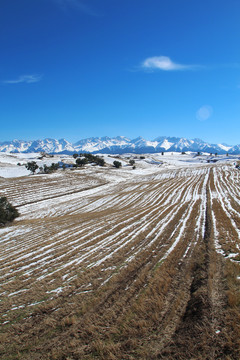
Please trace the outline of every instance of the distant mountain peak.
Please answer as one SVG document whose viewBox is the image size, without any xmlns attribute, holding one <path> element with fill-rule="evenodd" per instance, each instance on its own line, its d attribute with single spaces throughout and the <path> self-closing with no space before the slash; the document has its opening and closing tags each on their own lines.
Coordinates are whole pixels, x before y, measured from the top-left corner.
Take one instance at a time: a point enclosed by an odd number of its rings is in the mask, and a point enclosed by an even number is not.
<svg viewBox="0 0 240 360">
<path fill-rule="evenodd" d="M 230 146 L 224 143 L 220 144 L 210 144 L 198 138 L 193 139 L 189 139 L 182 137 L 174 137 L 160 136 L 152 140 L 147 140 L 140 136 L 131 140 L 129 138 L 122 136 L 110 137 L 106 136 L 104 137 L 93 137 L 79 140 L 79 141 L 73 144 L 63 138 L 58 140 L 50 138 L 27 141 L 15 139 L 11 141 L 0 142 L 0 151 L 5 152 L 35 152 L 58 153 L 90 152 L 91 153 L 111 153 L 113 154 L 130 152 L 137 153 L 152 153 L 168 151 L 182 151 L 203 152 L 223 154 L 240 154 L 240 145 Z"/>
</svg>

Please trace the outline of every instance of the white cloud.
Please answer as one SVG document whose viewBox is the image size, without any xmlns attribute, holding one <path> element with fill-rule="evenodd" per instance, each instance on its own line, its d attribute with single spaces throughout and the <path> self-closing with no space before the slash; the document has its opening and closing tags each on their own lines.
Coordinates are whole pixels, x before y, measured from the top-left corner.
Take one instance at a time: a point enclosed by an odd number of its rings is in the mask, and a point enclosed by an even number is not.
<svg viewBox="0 0 240 360">
<path fill-rule="evenodd" d="M 213 111 L 212 107 L 208 105 L 205 105 L 203 106 L 197 110 L 196 115 L 197 119 L 201 121 L 205 121 L 206 120 L 212 115 Z"/>
<path fill-rule="evenodd" d="M 169 57 L 165 56 L 154 56 L 156 57 L 151 57 L 144 60 L 142 63 L 141 67 L 145 69 L 152 70 L 174 71 L 177 70 L 188 70 L 192 69 L 196 67 L 196 65 L 185 65 L 176 63 L 172 61 Z"/>
<path fill-rule="evenodd" d="M 40 75 L 22 75 L 15 79 L 11 80 L 7 80 L 3 81 L 4 83 L 9 84 L 28 83 L 27 84 L 39 82 L 42 78 L 42 76 Z"/>
</svg>

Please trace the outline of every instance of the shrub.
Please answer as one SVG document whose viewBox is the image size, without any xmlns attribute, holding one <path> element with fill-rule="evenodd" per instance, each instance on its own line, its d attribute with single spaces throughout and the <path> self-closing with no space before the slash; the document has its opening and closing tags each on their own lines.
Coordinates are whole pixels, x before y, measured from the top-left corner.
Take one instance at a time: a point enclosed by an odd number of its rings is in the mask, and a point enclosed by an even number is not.
<svg viewBox="0 0 240 360">
<path fill-rule="evenodd" d="M 9 222 L 13 221 L 15 218 L 19 216 L 19 212 L 18 211 L 14 206 L 9 203 L 6 197 L 0 197 L 0 226 L 2 226 Z"/>
<path fill-rule="evenodd" d="M 52 163 L 51 166 L 47 166 L 45 163 L 43 167 L 43 171 L 45 174 L 49 174 L 57 170 L 58 170 L 59 166 L 59 163 Z M 41 166 L 40 171 L 42 168 Z"/>
<path fill-rule="evenodd" d="M 52 163 L 50 167 L 51 170 L 54 171 L 58 170 L 59 166 L 59 163 Z"/>
<path fill-rule="evenodd" d="M 119 168 L 123 165 L 122 164 L 121 162 L 115 160 L 113 163 L 113 166 L 117 168 Z"/>
<path fill-rule="evenodd" d="M 131 159 L 133 160 L 129 160 L 129 163 L 132 167 L 135 163 L 135 160 Z"/>
<path fill-rule="evenodd" d="M 28 170 L 32 172 L 33 175 L 35 172 L 39 167 L 35 161 L 30 161 L 32 162 L 28 162 L 25 166 L 27 169 Z"/>
<path fill-rule="evenodd" d="M 44 163 L 43 170 L 45 174 L 51 173 L 50 172 L 50 168 L 45 164 Z"/>
<path fill-rule="evenodd" d="M 76 161 L 76 165 L 80 167 L 81 167 L 87 164 L 87 162 L 88 162 L 86 158 L 80 159 L 82 158 L 77 158 Z"/>
<path fill-rule="evenodd" d="M 95 163 L 100 166 L 104 166 L 105 164 L 105 160 L 104 159 L 97 156 L 96 155 Z"/>
<path fill-rule="evenodd" d="M 78 166 L 82 166 L 88 163 L 94 163 L 100 166 L 104 166 L 105 164 L 105 163 L 104 159 L 99 157 L 99 156 L 88 153 L 79 154 L 82 155 L 80 156 L 85 158 L 83 159 L 78 159 L 77 158 L 76 163 Z"/>
</svg>

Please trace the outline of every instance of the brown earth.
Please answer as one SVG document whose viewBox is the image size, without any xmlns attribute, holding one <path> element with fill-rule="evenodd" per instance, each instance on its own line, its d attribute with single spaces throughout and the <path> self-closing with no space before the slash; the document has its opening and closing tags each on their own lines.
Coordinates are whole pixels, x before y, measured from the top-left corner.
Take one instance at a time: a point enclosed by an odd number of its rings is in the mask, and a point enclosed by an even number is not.
<svg viewBox="0 0 240 360">
<path fill-rule="evenodd" d="M 210 166 L 159 172 L 145 176 L 129 176 L 117 183 L 106 181 L 100 170 L 89 173 L 67 171 L 54 177 L 38 176 L 15 179 L 0 180 L 0 192 L 9 197 L 18 207 L 21 217 L 0 233 L 1 261 L 1 313 L 0 354 L 3 359 L 66 359 L 125 359 L 239 359 L 240 355 L 239 232 L 240 223 L 239 216 L 239 171 L 230 166 Z"/>
</svg>

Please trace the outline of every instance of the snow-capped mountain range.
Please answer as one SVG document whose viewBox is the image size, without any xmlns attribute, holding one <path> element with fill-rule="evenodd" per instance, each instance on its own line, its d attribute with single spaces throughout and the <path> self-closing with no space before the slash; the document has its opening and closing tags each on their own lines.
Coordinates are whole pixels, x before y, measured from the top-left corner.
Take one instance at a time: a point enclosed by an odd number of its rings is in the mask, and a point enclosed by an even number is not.
<svg viewBox="0 0 240 360">
<path fill-rule="evenodd" d="M 224 144 L 211 144 L 199 139 L 194 139 L 190 140 L 185 138 L 169 137 L 162 136 L 150 141 L 146 140 L 141 137 L 132 140 L 122 136 L 112 138 L 108 137 L 95 137 L 81 140 L 73 144 L 64 139 L 57 140 L 53 139 L 36 140 L 32 141 L 16 140 L 4 142 L 0 142 L 0 151 L 3 152 L 17 153 L 22 152 L 28 153 L 33 152 L 60 153 L 65 154 L 70 154 L 75 152 L 79 153 L 83 152 L 98 153 L 120 154 L 123 153 L 146 153 L 169 152 L 184 152 L 188 151 L 197 152 L 202 152 L 224 154 L 240 154 L 240 145 L 231 146 Z"/>
</svg>

